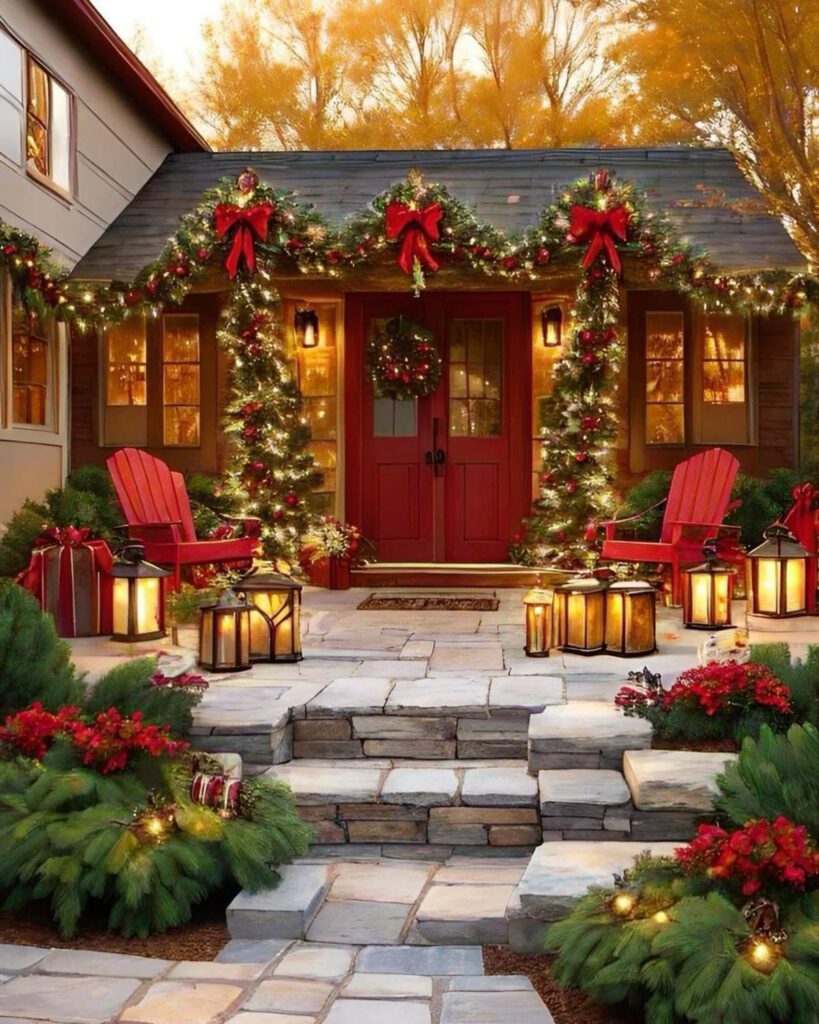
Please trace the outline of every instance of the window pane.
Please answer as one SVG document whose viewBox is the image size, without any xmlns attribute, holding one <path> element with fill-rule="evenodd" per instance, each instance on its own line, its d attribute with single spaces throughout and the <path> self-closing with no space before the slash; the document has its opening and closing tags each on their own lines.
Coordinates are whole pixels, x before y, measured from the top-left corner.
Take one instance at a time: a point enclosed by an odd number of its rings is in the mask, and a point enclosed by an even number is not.
<svg viewBox="0 0 819 1024">
<path fill-rule="evenodd" d="M 668 313 L 656 312 L 648 312 L 646 316 L 646 359 L 682 359 L 684 339 L 683 326 L 683 314 L 675 312 Z"/>
<path fill-rule="evenodd" d="M 388 397 L 375 397 L 373 401 L 373 435 L 390 437 L 397 436 L 415 436 L 417 432 L 417 400 L 399 400 Z"/>
<path fill-rule="evenodd" d="M 12 415 L 14 423 L 41 425 L 46 425 L 47 386 L 48 378 L 48 350 L 46 341 L 23 334 L 15 334 L 12 346 L 12 374 L 13 390 Z"/>
<path fill-rule="evenodd" d="M 746 323 L 743 317 L 715 314 L 705 317 L 703 340 L 703 401 L 708 404 L 744 403 L 746 399 L 746 379 L 745 370 L 746 348 Z"/>
<path fill-rule="evenodd" d="M 197 314 L 168 314 L 163 317 L 163 349 L 165 362 L 191 362 L 195 363 L 199 361 L 199 319 Z"/>
<path fill-rule="evenodd" d="M 199 377 L 198 366 L 187 364 L 169 364 L 165 366 L 164 381 L 164 404 L 169 405 L 199 405 Z"/>
<path fill-rule="evenodd" d="M 498 436 L 501 431 L 502 355 L 502 321 L 471 319 L 453 321 L 450 330 L 449 432 L 451 436 Z"/>
<path fill-rule="evenodd" d="M 646 393 L 648 402 L 678 402 L 682 400 L 683 392 L 683 364 L 681 360 L 655 360 L 647 362 L 646 369 Z"/>
<path fill-rule="evenodd" d="M 450 396 L 453 398 L 464 398 L 468 396 L 466 367 L 462 364 L 450 364 Z"/>
<path fill-rule="evenodd" d="M 0 30 L 0 86 L 8 92 L 15 100 L 22 103 L 22 49 L 8 34 Z"/>
<path fill-rule="evenodd" d="M 714 404 L 745 403 L 745 369 L 744 362 L 729 362 L 707 361 L 703 363 L 703 399 L 705 403 Z"/>
<path fill-rule="evenodd" d="M 170 406 L 165 408 L 164 423 L 164 441 L 165 445 L 196 446 L 199 442 L 199 407 Z"/>
<path fill-rule="evenodd" d="M 47 125 L 49 116 L 48 103 L 48 76 L 44 69 L 34 61 L 29 58 L 28 65 L 28 112 L 45 125 Z"/>
<path fill-rule="evenodd" d="M 171 446 L 195 446 L 199 444 L 200 434 L 199 393 L 200 389 L 199 343 L 199 319 L 197 314 L 167 314 L 162 317 L 163 362 L 164 444 Z"/>
<path fill-rule="evenodd" d="M 70 163 L 70 96 L 56 81 L 51 80 L 51 95 L 52 105 L 49 125 L 50 137 L 51 162 L 50 177 L 55 183 L 69 192 L 71 186 Z"/>
<path fill-rule="evenodd" d="M 30 115 L 27 119 L 27 128 L 26 143 L 27 159 L 31 161 L 39 172 L 48 177 L 48 160 L 47 133 L 44 125 Z"/>
<path fill-rule="evenodd" d="M 682 444 L 685 439 L 684 399 L 684 320 L 682 312 L 648 312 L 645 316 L 646 360 L 646 444 Z"/>
<path fill-rule="evenodd" d="M 646 412 L 646 443 L 651 444 L 678 444 L 684 442 L 684 421 L 682 404 L 660 404 L 648 406 Z"/>
<path fill-rule="evenodd" d="M 336 401 L 334 396 L 315 398 L 311 397 L 302 399 L 302 410 L 309 423 L 312 437 L 318 439 L 328 439 L 335 438 L 337 433 L 336 416 Z"/>
<path fill-rule="evenodd" d="M 105 337 L 106 365 L 105 369 L 106 387 L 106 404 L 110 406 L 143 406 L 147 404 L 145 319 L 138 317 L 108 328 Z"/>
</svg>

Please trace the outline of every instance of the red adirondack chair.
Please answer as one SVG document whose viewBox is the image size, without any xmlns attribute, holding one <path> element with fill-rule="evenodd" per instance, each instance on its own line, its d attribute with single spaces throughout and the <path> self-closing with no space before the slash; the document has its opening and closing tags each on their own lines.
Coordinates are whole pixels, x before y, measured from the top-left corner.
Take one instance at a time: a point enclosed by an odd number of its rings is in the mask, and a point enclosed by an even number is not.
<svg viewBox="0 0 819 1024">
<path fill-rule="evenodd" d="M 257 549 L 260 520 L 251 517 L 239 519 L 223 517 L 244 528 L 245 535 L 233 538 L 198 540 L 196 536 L 189 500 L 181 473 L 171 471 L 166 464 L 143 450 L 123 447 L 105 460 L 116 494 L 127 522 L 128 536 L 141 542 L 144 546 L 146 560 L 172 567 L 173 576 L 170 582 L 173 589 L 179 588 L 183 566 L 208 563 L 251 562 Z"/>
<path fill-rule="evenodd" d="M 729 556 L 738 551 L 738 527 L 723 525 L 723 518 L 740 503 L 730 501 L 730 495 L 738 468 L 738 460 L 725 449 L 712 448 L 695 455 L 677 465 L 673 473 L 667 498 L 648 509 L 635 515 L 601 524 L 606 530 L 600 558 L 611 560 L 664 563 L 671 566 L 672 582 L 672 603 L 677 605 L 682 603 L 682 567 L 702 560 L 702 543 L 709 536 L 718 536 L 723 540 L 721 553 Z M 615 535 L 617 527 L 640 518 L 647 512 L 665 505 L 659 541 L 618 539 Z"/>
<path fill-rule="evenodd" d="M 817 492 L 813 484 L 809 482 L 797 484 L 792 490 L 793 504 L 782 519 L 783 523 L 810 554 L 807 569 L 807 612 L 812 615 L 816 611 L 817 559 L 819 552 L 819 538 L 817 538 L 817 529 L 819 514 L 813 508 Z"/>
</svg>

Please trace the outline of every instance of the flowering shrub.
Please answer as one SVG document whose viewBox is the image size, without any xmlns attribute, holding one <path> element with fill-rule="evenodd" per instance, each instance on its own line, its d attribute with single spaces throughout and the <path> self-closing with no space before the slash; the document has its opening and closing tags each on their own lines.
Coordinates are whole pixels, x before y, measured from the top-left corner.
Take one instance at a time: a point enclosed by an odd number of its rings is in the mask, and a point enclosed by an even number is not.
<svg viewBox="0 0 819 1024">
<path fill-rule="evenodd" d="M 790 723 L 793 713 L 790 691 L 766 665 L 730 661 L 722 663 L 713 662 L 684 671 L 670 689 L 664 690 L 658 676 L 647 675 L 646 681 L 641 684 L 621 687 L 614 702 L 628 715 L 648 719 L 659 734 L 668 737 L 723 739 L 740 739 L 747 734 L 756 734 L 761 724 L 767 724 L 776 729 L 786 728 Z"/>
<path fill-rule="evenodd" d="M 819 875 L 819 850 L 807 835 L 806 826 L 798 825 L 781 815 L 771 821 L 763 818 L 753 819 L 729 833 L 716 825 L 700 824 L 696 837 L 686 846 L 675 850 L 677 859 L 686 873 L 701 873 L 739 886 L 742 895 L 748 896 L 757 892 L 765 885 L 776 884 L 799 890 L 804 889 L 807 881 Z"/>
<path fill-rule="evenodd" d="M 155 687 L 166 687 L 173 689 L 191 688 L 195 692 L 208 688 L 209 684 L 203 677 L 195 673 L 185 672 L 175 676 L 168 676 L 160 671 L 156 671 L 149 678 L 150 684 Z"/>
<path fill-rule="evenodd" d="M 126 768 L 130 754 L 142 751 L 155 757 L 175 754 L 187 747 L 187 742 L 171 739 L 167 728 L 144 722 L 140 710 L 123 716 L 114 706 L 99 712 L 89 719 L 85 718 L 76 706 L 63 706 L 55 714 L 44 710 L 39 702 L 35 702 L 26 709 L 6 717 L 5 725 L 0 728 L 0 739 L 22 753 L 38 759 L 44 757 L 54 740 L 59 737 L 65 738 L 76 748 L 84 765 L 94 765 L 103 775 Z"/>
<path fill-rule="evenodd" d="M 303 553 L 309 565 L 332 556 L 339 558 L 349 557 L 358 550 L 361 534 L 358 528 L 352 525 L 342 523 L 333 516 L 324 515 L 315 529 L 311 530 L 303 549 Z"/>
</svg>

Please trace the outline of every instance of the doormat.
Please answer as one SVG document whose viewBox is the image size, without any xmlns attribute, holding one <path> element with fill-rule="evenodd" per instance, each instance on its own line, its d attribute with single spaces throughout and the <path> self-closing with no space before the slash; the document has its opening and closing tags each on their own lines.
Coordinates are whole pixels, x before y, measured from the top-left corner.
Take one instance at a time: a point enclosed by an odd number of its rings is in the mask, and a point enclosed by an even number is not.
<svg viewBox="0 0 819 1024">
<path fill-rule="evenodd" d="M 498 611 L 499 599 L 490 597 L 427 595 L 411 596 L 388 596 L 372 594 L 357 606 L 357 610 L 371 610 L 478 611 Z"/>
</svg>

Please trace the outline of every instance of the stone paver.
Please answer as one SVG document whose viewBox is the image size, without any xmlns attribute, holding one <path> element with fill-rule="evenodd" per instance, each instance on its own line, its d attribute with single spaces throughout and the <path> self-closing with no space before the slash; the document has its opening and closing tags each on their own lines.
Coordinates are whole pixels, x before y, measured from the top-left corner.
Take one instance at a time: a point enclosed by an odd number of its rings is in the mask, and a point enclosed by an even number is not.
<svg viewBox="0 0 819 1024">
<path fill-rule="evenodd" d="M 121 1015 L 121 1021 L 137 1021 L 141 1024 L 177 1024 L 181 1019 L 187 1024 L 209 1024 L 226 1011 L 243 994 L 243 988 L 234 985 L 176 981 L 161 981 L 153 984 L 137 1004 L 127 1008 Z"/>
<path fill-rule="evenodd" d="M 621 773 L 613 770 L 567 769 L 539 771 L 537 782 L 540 794 L 541 814 L 552 816 L 561 815 L 576 816 L 602 816 L 606 807 L 626 804 L 630 798 L 630 791 Z"/>
<path fill-rule="evenodd" d="M 380 789 L 382 774 L 381 769 L 369 765 L 339 768 L 331 764 L 323 765 L 305 765 L 297 761 L 287 765 L 278 766 L 265 772 L 265 777 L 283 779 L 291 788 L 298 804 L 321 804 L 355 802 L 371 803 L 376 801 Z"/>
<path fill-rule="evenodd" d="M 663 750 L 637 750 L 625 752 L 623 762 L 623 771 L 636 807 L 640 809 L 708 811 L 713 808 L 713 798 L 718 792 L 716 778 L 724 769 L 727 762 L 735 760 L 737 755 L 727 753 Z"/>
<path fill-rule="evenodd" d="M 508 936 L 508 927 L 505 914 L 507 905 L 514 891 L 514 885 L 433 885 L 425 895 L 416 915 L 415 928 L 418 934 L 431 943 L 465 941 L 477 944 L 492 943 L 504 943 Z"/>
<path fill-rule="evenodd" d="M 215 962 L 244 964 L 253 963 L 261 963 L 266 964 L 274 959 L 292 944 L 290 940 L 272 939 L 231 939 L 219 952 L 215 958 Z"/>
<path fill-rule="evenodd" d="M 350 901 L 338 901 L 325 902 L 306 934 L 310 942 L 394 944 L 398 942 L 407 922 L 410 907 L 406 904 L 384 902 Z"/>
<path fill-rule="evenodd" d="M 174 980 L 193 980 L 250 982 L 261 976 L 268 966 L 264 963 L 236 963 L 205 961 L 182 961 L 173 966 L 165 977 Z"/>
<path fill-rule="evenodd" d="M 315 1024 L 316 1017 L 311 1016 L 287 1014 L 247 1012 L 241 1012 L 227 1019 L 226 1024 Z"/>
<path fill-rule="evenodd" d="M 526 767 L 468 768 L 468 762 L 464 762 L 466 769 L 461 794 L 461 803 L 474 806 L 498 806 L 513 807 L 536 806 L 538 791 L 537 781 L 527 773 Z"/>
<path fill-rule="evenodd" d="M 345 863 L 338 866 L 336 876 L 328 895 L 328 900 L 355 900 L 409 904 L 415 903 L 429 878 L 431 870 L 429 865 L 399 862 L 394 864 L 373 864 Z"/>
<path fill-rule="evenodd" d="M 417 806 L 433 806 L 450 805 L 454 802 L 458 787 L 458 778 L 455 771 L 450 769 L 412 768 L 394 768 L 388 775 L 381 790 L 381 800 L 386 803 L 399 804 L 409 804 Z"/>
<path fill-rule="evenodd" d="M 652 730 L 651 724 L 642 719 L 626 716 L 617 708 L 601 702 L 587 701 L 549 707 L 530 719 L 529 738 L 535 748 L 547 751 L 570 751 L 574 752 L 595 751 L 607 748 L 621 750 L 651 746 Z"/>
<path fill-rule="evenodd" d="M 431 1020 L 430 1009 L 427 1003 L 404 1001 L 363 1000 L 347 998 L 340 998 L 333 1005 L 325 1020 L 327 1024 L 384 1024 L 388 1021 L 392 1024 L 430 1024 Z"/>
<path fill-rule="evenodd" d="M 171 961 L 152 958 L 86 950 L 54 949 L 37 966 L 37 970 L 46 973 L 144 978 L 152 978 L 163 972 L 171 965 Z"/>
<path fill-rule="evenodd" d="M 235 897 L 226 912 L 228 927 L 233 938 L 254 939 L 285 938 L 302 938 L 329 885 L 329 867 L 325 865 L 293 864 L 280 868 L 282 879 L 277 888 L 253 893 L 244 890 Z"/>
<path fill-rule="evenodd" d="M 480 947 L 474 946 L 401 946 L 367 946 L 360 951 L 355 964 L 356 973 L 407 974 L 427 976 L 450 976 L 483 975 L 483 959 Z"/>
<path fill-rule="evenodd" d="M 28 969 L 41 960 L 49 953 L 49 949 L 2 943 L 0 947 L 0 971 L 12 973 Z"/>
<path fill-rule="evenodd" d="M 376 974 L 357 973 L 352 975 L 343 990 L 344 997 L 360 999 L 370 998 L 381 999 L 399 999 L 403 998 L 428 999 L 432 997 L 432 978 L 418 975 Z"/>
<path fill-rule="evenodd" d="M 528 991 L 472 992 L 447 992 L 443 994 L 440 1024 L 500 1024 L 505 1021 L 513 1021 L 517 1024 L 552 1024 L 553 1018 L 536 992 L 531 987 Z"/>
<path fill-rule="evenodd" d="M 500 643 L 479 643 L 473 644 L 466 643 L 446 645 L 437 643 L 429 663 L 430 670 L 437 672 L 451 672 L 497 671 L 504 669 L 502 648 Z"/>
<path fill-rule="evenodd" d="M 141 984 L 140 979 L 86 976 L 26 975 L 14 977 L 0 988 L 0 1013 L 8 1017 L 23 1017 L 37 1020 L 58 1021 L 62 1024 L 101 1024 L 116 1015 Z"/>
<path fill-rule="evenodd" d="M 438 869 L 434 878 L 435 884 L 468 884 L 472 885 L 489 884 L 505 884 L 516 885 L 522 877 L 530 858 L 526 857 L 516 859 L 515 864 L 495 857 L 488 863 L 469 858 L 469 863 L 449 862 Z"/>
<path fill-rule="evenodd" d="M 442 713 L 475 714 L 485 713 L 488 703 L 489 679 L 454 678 L 447 678 L 446 683 L 433 679 L 401 680 L 396 682 L 387 702 L 385 710 L 389 714 L 428 714 L 430 709 L 436 709 Z"/>
<path fill-rule="evenodd" d="M 262 981 L 255 991 L 243 1005 L 243 1009 L 263 1012 L 316 1015 L 321 1012 L 336 987 L 331 983 L 325 981 L 298 979 L 275 978 Z"/>
<path fill-rule="evenodd" d="M 335 679 L 307 704 L 307 717 L 321 717 L 331 714 L 349 713 L 368 714 L 380 712 L 384 707 L 393 685 L 389 678 L 364 676 Z"/>
<path fill-rule="evenodd" d="M 489 697 L 490 710 L 503 709 L 513 709 L 538 713 L 548 705 L 564 703 L 564 683 L 562 677 L 549 675 L 492 676 Z"/>
<path fill-rule="evenodd" d="M 326 980 L 335 980 L 343 978 L 349 971 L 354 960 L 357 950 L 352 947 L 338 947 L 304 943 L 299 943 L 280 960 L 273 973 L 275 977 L 308 978 Z"/>
<path fill-rule="evenodd" d="M 404 645 L 399 656 L 402 659 L 414 660 L 419 659 L 424 660 L 429 659 L 432 655 L 434 646 L 434 642 L 429 640 L 408 640 Z"/>
</svg>

